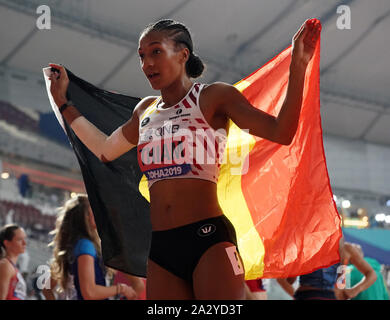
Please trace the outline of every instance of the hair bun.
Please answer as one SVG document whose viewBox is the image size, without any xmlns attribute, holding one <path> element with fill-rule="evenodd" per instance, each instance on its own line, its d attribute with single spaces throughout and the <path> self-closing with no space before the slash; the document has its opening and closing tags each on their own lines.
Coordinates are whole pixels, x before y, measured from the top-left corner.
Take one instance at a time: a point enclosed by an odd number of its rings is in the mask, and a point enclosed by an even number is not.
<svg viewBox="0 0 390 320">
<path fill-rule="evenodd" d="M 186 71 L 189 77 L 190 76 L 192 78 L 196 78 L 202 75 L 202 74 L 204 70 L 204 65 L 200 58 L 196 55 L 193 53 L 191 53 L 188 60 L 186 64 Z"/>
</svg>

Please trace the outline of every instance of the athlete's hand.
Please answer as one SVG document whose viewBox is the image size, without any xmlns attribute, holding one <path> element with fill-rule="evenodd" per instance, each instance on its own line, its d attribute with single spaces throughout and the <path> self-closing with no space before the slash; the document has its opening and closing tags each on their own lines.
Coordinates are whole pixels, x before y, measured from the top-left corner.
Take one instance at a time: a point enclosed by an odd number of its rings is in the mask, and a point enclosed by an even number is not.
<svg viewBox="0 0 390 320">
<path fill-rule="evenodd" d="M 50 91 L 57 106 L 59 107 L 67 101 L 66 94 L 69 83 L 69 79 L 67 75 L 66 70 L 62 65 L 55 64 L 53 63 L 49 63 L 49 66 L 58 70 L 59 70 L 59 74 L 58 72 L 51 72 L 51 74 L 49 77 L 50 81 L 51 79 Z"/>
<path fill-rule="evenodd" d="M 317 43 L 320 37 L 321 29 L 322 29 L 321 22 L 317 19 L 309 19 L 304 22 L 300 28 L 294 36 L 292 40 L 292 63 L 302 66 L 306 67 L 310 61 L 313 56 Z"/>
</svg>

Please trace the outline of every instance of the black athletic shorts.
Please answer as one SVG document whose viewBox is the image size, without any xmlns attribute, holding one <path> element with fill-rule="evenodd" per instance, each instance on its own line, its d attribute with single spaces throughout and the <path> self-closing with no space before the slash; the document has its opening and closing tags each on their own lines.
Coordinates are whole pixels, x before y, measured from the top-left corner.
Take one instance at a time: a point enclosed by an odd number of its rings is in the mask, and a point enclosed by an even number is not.
<svg viewBox="0 0 390 320">
<path fill-rule="evenodd" d="M 187 281 L 192 282 L 192 275 L 197 264 L 204 253 L 213 245 L 222 242 L 229 242 L 237 247 L 236 233 L 234 228 L 230 221 L 223 215 L 203 220 L 190 224 L 167 230 L 152 232 L 152 238 L 149 259 L 173 274 Z"/>
</svg>

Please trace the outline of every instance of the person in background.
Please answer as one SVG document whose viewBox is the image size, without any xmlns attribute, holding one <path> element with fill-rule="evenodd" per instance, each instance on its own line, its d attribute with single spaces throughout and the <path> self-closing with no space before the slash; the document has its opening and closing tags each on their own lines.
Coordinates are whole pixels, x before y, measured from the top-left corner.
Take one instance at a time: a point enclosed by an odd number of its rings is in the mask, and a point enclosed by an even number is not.
<svg viewBox="0 0 390 320">
<path fill-rule="evenodd" d="M 26 282 L 16 266 L 18 257 L 26 250 L 26 234 L 22 227 L 15 224 L 8 224 L 0 229 L 0 300 L 24 300 L 26 297 L 27 289 Z"/>
<path fill-rule="evenodd" d="M 344 242 L 344 238 L 341 238 L 339 247 L 340 255 L 340 260 L 343 264 L 337 263 L 327 268 L 318 269 L 311 273 L 299 276 L 299 286 L 296 291 L 292 286 L 296 279 L 295 277 L 284 279 L 278 279 L 278 282 L 284 290 L 296 300 L 347 300 L 355 297 L 361 292 L 365 290 L 373 284 L 376 280 L 376 274 L 369 264 L 363 259 L 353 244 Z M 345 285 L 345 269 L 348 262 L 352 263 L 359 271 L 365 275 L 365 278 L 359 283 L 350 288 Z"/>
<path fill-rule="evenodd" d="M 377 278 L 373 285 L 362 291 L 354 297 L 353 296 L 352 300 L 389 300 L 389 295 L 388 291 L 386 287 L 385 281 L 381 273 L 381 265 L 376 259 L 368 257 L 364 257 L 364 253 L 360 245 L 356 244 L 355 247 L 364 260 L 373 268 L 376 274 Z M 360 282 L 364 281 L 364 275 L 352 264 L 349 265 L 350 269 L 349 273 L 350 275 L 350 285 L 353 287 L 360 283 Z"/>
<path fill-rule="evenodd" d="M 58 284 L 66 300 L 76 293 L 77 300 L 101 300 L 120 295 L 124 296 L 128 299 L 135 299 L 136 295 L 135 291 L 130 287 L 122 283 L 118 283 L 112 286 L 106 286 L 105 275 L 106 271 L 102 261 L 101 253 L 100 240 L 97 232 L 94 217 L 87 196 L 80 194 L 73 198 L 67 201 L 61 209 L 60 214 L 56 222 L 56 229 L 51 233 L 55 235 L 53 241 L 49 245 L 54 247 L 51 265 L 51 275 L 50 288 L 42 290 L 44 295 L 47 299 L 54 299 L 55 295 L 51 288 L 55 288 Z"/>
</svg>

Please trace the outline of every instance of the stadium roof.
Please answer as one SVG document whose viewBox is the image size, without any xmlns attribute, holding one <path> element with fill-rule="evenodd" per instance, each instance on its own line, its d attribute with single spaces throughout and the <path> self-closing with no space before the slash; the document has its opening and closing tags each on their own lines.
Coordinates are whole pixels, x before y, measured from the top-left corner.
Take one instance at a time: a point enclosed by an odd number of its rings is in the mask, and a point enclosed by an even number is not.
<svg viewBox="0 0 390 320">
<path fill-rule="evenodd" d="M 193 33 L 195 51 L 207 63 L 207 71 L 201 82 L 224 81 L 233 84 L 263 65 L 288 46 L 292 37 L 304 20 L 312 17 L 319 18 L 323 24 L 321 58 L 321 90 L 323 129 L 326 134 L 390 145 L 390 65 L 388 61 L 390 20 L 390 2 L 386 0 L 346 0 L 341 2 L 336 0 L 319 1 L 311 0 L 239 0 L 121 0 L 45 1 L 51 10 L 51 30 L 39 30 L 35 23 L 40 15 L 36 11 L 43 1 L 37 0 L 0 0 L 0 66 L 20 69 L 41 74 L 41 68 L 52 62 L 62 63 L 76 74 L 99 87 L 134 96 L 154 95 L 140 69 L 137 55 L 138 35 L 147 24 L 162 18 L 171 18 L 184 22 Z M 342 15 L 336 11 L 340 4 L 349 6 L 351 13 L 351 29 L 339 29 L 336 22 Z"/>
</svg>

